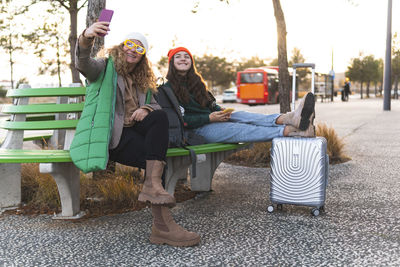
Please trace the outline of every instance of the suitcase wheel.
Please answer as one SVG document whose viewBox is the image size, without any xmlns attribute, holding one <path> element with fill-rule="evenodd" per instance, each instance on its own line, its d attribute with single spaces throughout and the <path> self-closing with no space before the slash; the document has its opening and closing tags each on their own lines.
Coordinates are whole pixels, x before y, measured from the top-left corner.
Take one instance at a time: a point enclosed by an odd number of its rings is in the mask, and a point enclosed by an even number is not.
<svg viewBox="0 0 400 267">
<path fill-rule="evenodd" d="M 271 213 L 274 211 L 274 206 L 273 205 L 269 205 L 267 209 L 268 212 Z"/>
<path fill-rule="evenodd" d="M 318 216 L 320 214 L 320 210 L 317 208 L 313 208 L 311 212 L 314 216 Z"/>
</svg>

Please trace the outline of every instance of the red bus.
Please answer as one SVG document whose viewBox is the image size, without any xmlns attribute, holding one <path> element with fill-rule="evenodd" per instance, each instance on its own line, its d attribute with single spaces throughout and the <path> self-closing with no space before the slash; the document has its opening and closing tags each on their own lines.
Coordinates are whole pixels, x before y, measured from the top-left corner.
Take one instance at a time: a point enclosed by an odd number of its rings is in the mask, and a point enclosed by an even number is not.
<svg viewBox="0 0 400 267">
<path fill-rule="evenodd" d="M 252 105 L 261 104 L 272 104 L 279 103 L 279 94 L 278 85 L 279 81 L 278 76 L 278 70 L 274 67 L 261 67 L 257 68 L 249 68 L 244 70 L 237 73 L 237 101 L 240 103 Z"/>
</svg>

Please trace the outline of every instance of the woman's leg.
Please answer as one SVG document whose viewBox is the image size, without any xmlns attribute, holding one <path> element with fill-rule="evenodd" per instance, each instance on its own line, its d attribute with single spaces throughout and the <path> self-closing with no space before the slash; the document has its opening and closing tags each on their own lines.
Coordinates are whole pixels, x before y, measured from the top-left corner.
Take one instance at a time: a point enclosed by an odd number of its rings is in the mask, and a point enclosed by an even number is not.
<svg viewBox="0 0 400 267">
<path fill-rule="evenodd" d="M 175 205 L 175 198 L 166 192 L 163 187 L 161 178 L 164 170 L 166 156 L 166 152 L 168 148 L 168 120 L 166 114 L 162 111 L 153 111 L 142 121 L 137 123 L 132 127 L 123 129 L 123 133 L 120 142 L 115 150 L 110 151 L 110 158 L 117 162 L 131 166 L 141 167 L 146 169 L 146 175 L 144 184 L 142 190 L 139 195 L 139 201 L 145 202 L 149 202 L 153 204 L 162 204 Z"/>
<path fill-rule="evenodd" d="M 231 115 L 230 122 L 236 122 L 240 123 L 251 124 L 259 126 L 270 127 L 278 126 L 277 122 L 276 124 L 276 119 L 281 115 L 279 114 L 267 114 L 269 115 L 258 113 L 252 113 L 243 111 L 239 111 L 237 112 L 233 112 Z"/>
<path fill-rule="evenodd" d="M 207 141 L 211 143 L 218 142 L 230 143 L 247 142 L 264 142 L 269 141 L 273 138 L 283 136 L 284 125 L 279 125 L 266 127 L 249 124 L 242 123 L 228 122 L 219 122 L 215 123 L 210 123 L 201 127 L 194 129 L 195 133 L 200 135 L 204 137 Z"/>
<path fill-rule="evenodd" d="M 153 160 L 166 161 L 166 154 L 168 147 L 168 142 L 169 138 L 168 133 L 168 129 L 169 125 L 167 116 L 165 112 L 161 110 L 155 110 L 147 115 L 144 120 L 135 124 L 132 128 L 136 130 L 140 134 L 144 137 L 144 145 L 146 152 L 145 160 Z"/>
<path fill-rule="evenodd" d="M 115 149 L 109 151 L 110 160 L 117 162 L 121 164 L 134 167 L 138 167 L 144 169 L 146 166 L 146 160 L 145 138 L 131 127 L 127 127 L 123 129 L 120 141 L 118 145 Z"/>
<path fill-rule="evenodd" d="M 197 245 L 200 241 L 200 236 L 196 233 L 187 231 L 176 223 L 173 218 L 171 214 L 170 209 L 164 206 L 156 205 L 152 205 L 152 211 L 153 219 L 152 232 L 150 238 L 150 242 L 156 244 L 167 244 L 173 246 L 190 246 Z"/>
</svg>

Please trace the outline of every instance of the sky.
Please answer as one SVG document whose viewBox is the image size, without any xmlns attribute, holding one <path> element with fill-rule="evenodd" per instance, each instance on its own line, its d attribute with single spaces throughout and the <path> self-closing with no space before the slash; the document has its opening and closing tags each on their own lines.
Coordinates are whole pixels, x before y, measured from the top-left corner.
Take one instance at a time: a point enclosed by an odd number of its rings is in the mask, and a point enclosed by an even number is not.
<svg viewBox="0 0 400 267">
<path fill-rule="evenodd" d="M 224 57 L 231 60 L 256 56 L 269 60 L 277 58 L 277 35 L 272 0 L 229 0 L 229 4 L 215 0 L 113 0 L 109 0 L 106 7 L 115 11 L 110 27 L 111 31 L 105 38 L 106 47 L 122 42 L 127 33 L 137 31 L 145 34 L 148 39 L 150 47 L 148 56 L 154 64 L 174 46 L 186 46 L 196 57 L 206 54 Z M 344 72 L 352 59 L 360 55 L 373 55 L 377 58 L 384 58 L 386 44 L 387 0 L 280 0 L 285 17 L 287 30 L 287 50 L 289 59 L 294 48 L 299 48 L 307 62 L 315 63 L 317 71 L 327 73 L 333 68 L 336 73 Z M 32 80 L 40 80 L 39 76 L 29 73 L 27 68 L 20 67 L 16 72 L 16 79 L 21 72 Z M 82 10 L 79 15 L 78 32 L 82 32 L 85 26 L 86 10 Z M 392 16 L 392 33 L 400 32 L 400 16 Z M 2 64 L 0 80 L 7 79 L 7 65 Z M 398 1 L 393 1 L 393 14 L 397 14 L 400 7 Z M 191 13 L 198 2 L 197 13 Z M 2 50 L 0 58 L 4 58 L 5 54 Z M 67 79 L 71 75 L 67 71 Z"/>
</svg>

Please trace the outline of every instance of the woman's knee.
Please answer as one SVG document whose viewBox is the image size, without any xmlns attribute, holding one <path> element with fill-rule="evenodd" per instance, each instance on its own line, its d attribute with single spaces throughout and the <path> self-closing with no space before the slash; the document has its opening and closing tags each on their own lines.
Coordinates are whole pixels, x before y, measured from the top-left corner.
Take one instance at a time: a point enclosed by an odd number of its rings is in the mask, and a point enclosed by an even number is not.
<svg viewBox="0 0 400 267">
<path fill-rule="evenodd" d="M 152 117 L 152 120 L 155 125 L 157 125 L 157 128 L 161 128 L 167 130 L 168 130 L 169 126 L 168 116 L 167 115 L 165 111 L 161 110 L 154 110 L 154 111 L 150 113 Z"/>
</svg>

